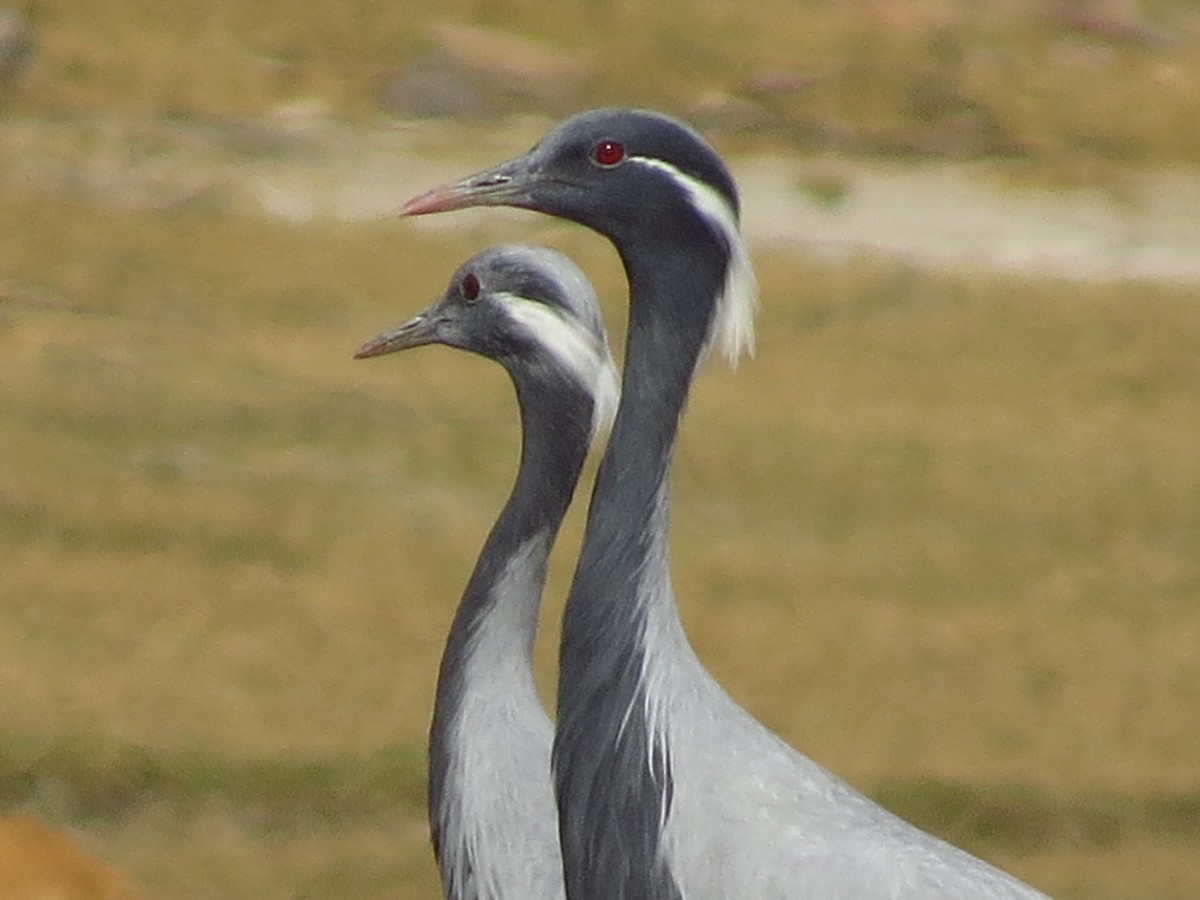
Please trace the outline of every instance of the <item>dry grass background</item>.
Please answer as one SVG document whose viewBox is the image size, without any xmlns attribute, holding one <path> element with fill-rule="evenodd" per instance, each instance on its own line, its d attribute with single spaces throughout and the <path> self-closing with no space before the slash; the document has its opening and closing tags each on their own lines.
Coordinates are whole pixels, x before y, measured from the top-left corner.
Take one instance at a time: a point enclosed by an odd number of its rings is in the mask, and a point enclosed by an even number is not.
<svg viewBox="0 0 1200 900">
<path fill-rule="evenodd" d="M 579 80 L 551 77 L 498 80 L 516 89 L 492 93 L 487 107 L 563 111 L 617 101 L 702 114 L 716 99 L 733 93 L 770 113 L 765 138 L 808 146 L 981 150 L 1035 157 L 1058 178 L 1097 178 L 1092 168 L 1148 160 L 1192 164 L 1200 162 L 1200 20 L 1191 0 L 847 0 L 770 0 L 748 5 L 717 0 L 644 4 L 625 0 L 570 0 L 548 12 L 542 0 L 451 0 L 433 5 L 405 0 L 345 0 L 307 4 L 289 0 L 210 0 L 203 4 L 146 0 L 46 0 L 31 5 L 41 40 L 41 58 L 25 90 L 0 96 L 17 111 L 87 113 L 102 109 L 136 115 L 216 116 L 254 115 L 298 101 L 318 101 L 343 117 L 373 118 L 393 76 L 413 65 L 443 71 L 432 28 L 446 22 L 497 27 L 545 41 L 591 73 Z M 470 62 L 493 85 L 497 80 L 482 50 Z M 1089 34 L 1067 24 L 1081 20 L 1116 34 Z"/>
<path fill-rule="evenodd" d="M 499 367 L 442 349 L 367 364 L 349 359 L 356 344 L 433 297 L 454 265 L 486 242 L 523 234 L 569 251 L 596 278 L 614 335 L 622 335 L 623 280 L 609 248 L 591 235 L 529 219 L 461 235 L 425 232 L 405 224 L 284 226 L 197 207 L 169 212 L 117 208 L 8 185 L 0 205 L 0 805 L 82 829 L 102 851 L 162 898 L 431 897 L 436 888 L 422 815 L 422 752 L 437 658 L 454 602 L 511 476 L 518 438 L 510 389 Z M 763 254 L 759 357 L 734 374 L 710 366 L 695 391 L 675 469 L 674 569 L 686 621 L 700 653 L 736 697 L 787 739 L 896 809 L 1064 898 L 1184 900 L 1200 894 L 1200 290 L 1131 284 L 1086 284 L 927 273 L 872 258 L 841 264 Z M 318 94 L 344 114 L 366 116 L 372 73 L 417 51 L 426 14 L 400 4 L 95 4 L 62 0 L 39 7 L 45 55 L 16 113 L 255 114 L 297 95 Z M 838 57 L 863 33 L 903 71 L 908 44 L 835 4 L 769 4 L 753 15 L 722 4 L 698 4 L 680 27 L 673 7 L 595 3 L 547 20 L 539 3 L 453 4 L 443 15 L 528 30 L 617 59 L 601 97 L 681 107 L 700 70 L 736 75 L 784 54 Z M 1085 92 L 1091 98 L 1120 81 L 1106 125 L 1148 162 L 1188 161 L 1198 145 L 1181 113 L 1200 93 L 1154 88 L 1159 65 L 1191 78 L 1194 41 L 1149 57 L 1121 50 Z M 1042 147 L 1073 146 L 1053 98 L 1033 105 L 1009 88 L 994 95 L 1027 112 Z M 1055 81 L 1074 109 L 1085 87 L 1043 70 L 1045 43 L 1031 24 L 1007 66 Z M 580 534 L 576 509 L 556 556 L 547 615 L 554 621 Z M 892 110 L 885 92 L 850 103 L 845 115 Z M 544 686 L 552 689 L 553 634 L 538 644 Z M 1142 101 L 1150 91 L 1162 116 L 1121 116 Z M 650 51 L 663 60 L 663 78 L 639 81 Z M 603 14 L 624 24 L 592 38 L 589 28 Z"/>
</svg>

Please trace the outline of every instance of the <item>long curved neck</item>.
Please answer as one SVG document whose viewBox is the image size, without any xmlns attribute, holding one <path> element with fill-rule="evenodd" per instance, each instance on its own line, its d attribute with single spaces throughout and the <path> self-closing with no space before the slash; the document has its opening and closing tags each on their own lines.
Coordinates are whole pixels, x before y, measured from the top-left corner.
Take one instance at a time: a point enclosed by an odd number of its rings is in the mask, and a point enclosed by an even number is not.
<svg viewBox="0 0 1200 900">
<path fill-rule="evenodd" d="M 513 374 L 521 410 L 522 447 L 515 485 L 486 540 L 454 618 L 442 658 L 430 736 L 429 787 L 430 816 L 437 834 L 439 816 L 445 814 L 443 789 L 455 755 L 466 743 L 502 740 L 501 735 L 471 734 L 461 720 L 472 692 L 490 689 L 503 682 L 514 703 L 527 705 L 527 714 L 544 716 L 538 705 L 530 661 L 548 556 L 578 480 L 590 441 L 592 404 L 583 390 L 565 378 Z"/>
<path fill-rule="evenodd" d="M 655 298 L 678 288 L 660 259 L 652 269 L 638 269 L 628 262 L 631 287 L 631 310 L 621 402 L 607 449 L 598 472 L 579 562 L 565 612 L 561 650 L 559 712 L 569 714 L 575 704 L 590 702 L 587 686 L 618 661 L 599 659 L 600 654 L 625 654 L 639 635 L 638 628 L 647 613 L 647 603 L 670 603 L 669 593 L 640 590 L 647 581 L 666 585 L 666 522 L 669 467 L 688 388 L 705 333 L 664 313 Z M 664 577 L 655 578 L 653 569 L 659 569 Z"/>
<path fill-rule="evenodd" d="M 565 876 L 570 899 L 674 898 L 678 894 L 658 858 L 662 817 L 670 802 L 670 761 L 660 756 L 643 713 L 655 648 L 647 643 L 665 634 L 675 649 L 686 648 L 670 588 L 666 542 L 668 473 L 679 420 L 724 279 L 724 256 L 703 228 L 672 233 L 679 240 L 665 252 L 661 245 L 653 255 L 630 249 L 651 244 L 639 240 L 618 243 L 630 282 L 630 320 L 621 402 L 593 494 L 581 555 L 565 611 L 561 644 L 555 764 Z"/>
<path fill-rule="evenodd" d="M 591 405 L 579 389 L 562 381 L 527 378 L 515 380 L 521 416 L 522 446 L 515 484 L 484 544 L 453 621 L 443 664 L 443 677 L 477 651 L 478 631 L 510 629 L 518 639 L 512 648 L 519 662 L 528 663 L 549 552 L 573 494 L 590 442 Z M 515 596 L 516 602 L 498 604 L 497 588 Z"/>
</svg>

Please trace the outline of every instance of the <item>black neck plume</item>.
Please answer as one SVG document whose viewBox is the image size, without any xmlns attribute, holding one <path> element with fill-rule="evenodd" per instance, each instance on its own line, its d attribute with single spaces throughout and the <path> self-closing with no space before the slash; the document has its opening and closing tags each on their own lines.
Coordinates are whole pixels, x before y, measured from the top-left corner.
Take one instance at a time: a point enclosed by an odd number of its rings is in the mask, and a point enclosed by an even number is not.
<svg viewBox="0 0 1200 900">
<path fill-rule="evenodd" d="M 662 816 L 670 804 L 670 761 L 652 743 L 645 719 L 645 628 L 651 612 L 674 618 L 666 554 L 667 478 L 679 420 L 725 277 L 727 252 L 712 231 L 695 217 L 672 225 L 669 243 L 659 233 L 617 242 L 630 282 L 630 319 L 621 403 L 594 490 L 581 555 L 565 611 L 561 646 L 557 733 L 554 758 L 565 874 L 570 900 L 678 900 L 678 889 L 658 858 Z"/>
</svg>

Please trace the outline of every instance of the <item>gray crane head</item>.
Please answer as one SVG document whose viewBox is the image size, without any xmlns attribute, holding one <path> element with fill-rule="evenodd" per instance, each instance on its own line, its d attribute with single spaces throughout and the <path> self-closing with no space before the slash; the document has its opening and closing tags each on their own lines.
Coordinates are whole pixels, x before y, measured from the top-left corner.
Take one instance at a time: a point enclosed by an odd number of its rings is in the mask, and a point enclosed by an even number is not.
<svg viewBox="0 0 1200 900">
<path fill-rule="evenodd" d="M 714 293 L 716 313 L 709 341 L 719 341 L 732 362 L 752 346 L 756 285 L 739 229 L 739 201 L 733 179 L 718 155 L 700 135 L 684 123 L 659 113 L 632 109 L 600 109 L 580 113 L 559 124 L 523 156 L 412 199 L 401 210 L 402 215 L 419 215 L 477 206 L 511 206 L 549 214 L 584 225 L 610 238 L 626 261 L 645 259 L 647 266 L 670 243 L 699 258 L 722 257 L 721 281 Z"/>
<path fill-rule="evenodd" d="M 688 198 L 682 179 L 693 181 L 713 191 L 735 219 L 739 213 L 735 183 L 721 160 L 701 136 L 684 123 L 656 112 L 628 109 L 602 109 L 583 112 L 559 124 L 523 156 L 410 200 L 401 214 L 416 215 L 482 205 L 505 205 L 535 210 L 575 221 L 615 238 L 630 222 L 656 218 L 659 212 Z"/>
<path fill-rule="evenodd" d="M 421 313 L 365 342 L 355 353 L 355 358 L 366 358 L 431 344 L 442 344 L 463 349 L 501 363 L 518 385 L 536 374 L 549 372 L 568 378 L 591 396 L 596 427 L 610 420 L 617 404 L 617 379 L 594 289 L 578 267 L 562 254 L 540 246 L 507 244 L 492 247 L 473 256 L 455 271 L 442 297 Z"/>
</svg>

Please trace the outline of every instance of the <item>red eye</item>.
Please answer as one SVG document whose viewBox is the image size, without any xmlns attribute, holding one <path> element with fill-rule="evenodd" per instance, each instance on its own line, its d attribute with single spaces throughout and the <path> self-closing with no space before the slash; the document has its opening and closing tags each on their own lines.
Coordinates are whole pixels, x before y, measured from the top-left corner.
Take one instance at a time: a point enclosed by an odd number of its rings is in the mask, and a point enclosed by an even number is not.
<svg viewBox="0 0 1200 900">
<path fill-rule="evenodd" d="M 625 149 L 620 142 L 606 139 L 601 141 L 593 148 L 592 155 L 593 160 L 601 166 L 608 167 L 615 166 L 625 158 Z"/>
<path fill-rule="evenodd" d="M 472 273 L 465 276 L 461 284 L 461 291 L 464 298 L 468 301 L 475 301 L 478 297 L 480 290 L 480 284 L 477 276 Z"/>
</svg>

